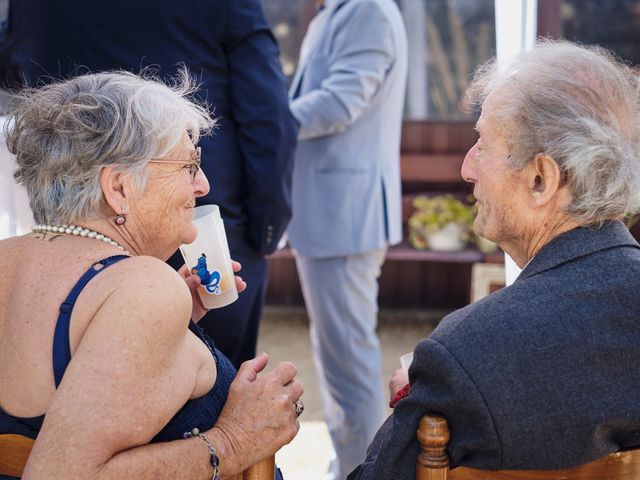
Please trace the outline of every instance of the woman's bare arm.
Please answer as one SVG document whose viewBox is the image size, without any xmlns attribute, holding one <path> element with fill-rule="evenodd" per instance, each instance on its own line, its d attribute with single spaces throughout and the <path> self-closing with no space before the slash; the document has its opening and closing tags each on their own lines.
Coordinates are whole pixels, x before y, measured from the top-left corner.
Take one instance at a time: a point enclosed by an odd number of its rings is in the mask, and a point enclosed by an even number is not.
<svg viewBox="0 0 640 480">
<path fill-rule="evenodd" d="M 146 257 L 136 257 L 113 267 L 105 275 L 119 275 L 117 286 L 106 298 L 84 333 L 51 404 L 24 474 L 25 479 L 120 479 L 124 478 L 183 479 L 212 478 L 206 445 L 198 438 L 148 445 L 148 443 L 193 393 L 198 367 L 198 357 L 189 354 L 187 327 L 192 308 L 191 297 L 183 279 L 159 261 Z M 264 448 L 256 453 L 235 446 L 234 441 L 243 442 L 245 425 L 236 426 L 235 416 L 242 417 L 243 412 L 235 411 L 228 415 L 224 411 L 219 420 L 223 424 L 207 433 L 219 451 L 223 472 L 234 473 L 264 456 Z M 270 376 L 250 382 L 249 388 L 234 381 L 233 390 L 239 390 L 242 397 L 257 393 L 256 385 L 272 385 L 271 397 L 250 402 L 256 410 L 276 411 L 285 399 Z M 254 425 L 251 434 L 262 437 L 271 431 L 268 425 Z M 268 450 L 275 450 L 283 443 L 281 437 L 271 435 Z M 234 395 L 230 395 L 231 406 L 244 404 Z M 278 428 L 290 421 L 284 418 Z"/>
</svg>

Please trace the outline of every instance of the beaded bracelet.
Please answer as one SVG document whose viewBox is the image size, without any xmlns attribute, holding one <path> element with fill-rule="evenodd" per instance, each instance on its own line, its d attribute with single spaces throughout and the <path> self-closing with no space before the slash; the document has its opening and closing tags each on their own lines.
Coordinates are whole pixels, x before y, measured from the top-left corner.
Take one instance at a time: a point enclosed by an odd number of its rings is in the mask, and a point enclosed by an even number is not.
<svg viewBox="0 0 640 480">
<path fill-rule="evenodd" d="M 189 438 L 196 436 L 202 439 L 205 443 L 207 447 L 208 451 L 210 455 L 210 462 L 213 469 L 213 475 L 212 480 L 221 480 L 221 477 L 219 475 L 220 470 L 219 465 L 219 460 L 216 449 L 209 440 L 204 434 L 200 432 L 198 428 L 194 428 L 189 432 L 185 432 L 183 435 L 184 439 Z"/>
</svg>

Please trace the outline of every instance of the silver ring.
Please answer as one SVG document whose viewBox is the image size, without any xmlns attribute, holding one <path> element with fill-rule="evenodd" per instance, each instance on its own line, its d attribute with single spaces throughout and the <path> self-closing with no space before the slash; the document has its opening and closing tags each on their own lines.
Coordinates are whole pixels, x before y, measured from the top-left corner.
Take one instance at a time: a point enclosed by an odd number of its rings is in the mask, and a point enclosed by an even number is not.
<svg viewBox="0 0 640 480">
<path fill-rule="evenodd" d="M 294 403 L 296 416 L 300 416 L 303 412 L 304 411 L 304 407 L 303 403 L 299 400 L 298 400 Z"/>
</svg>

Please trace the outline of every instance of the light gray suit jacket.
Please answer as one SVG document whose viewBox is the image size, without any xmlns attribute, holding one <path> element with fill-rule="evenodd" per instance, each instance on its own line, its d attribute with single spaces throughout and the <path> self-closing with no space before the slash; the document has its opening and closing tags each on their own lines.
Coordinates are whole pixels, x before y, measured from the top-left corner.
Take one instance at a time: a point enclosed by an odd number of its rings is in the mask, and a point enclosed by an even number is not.
<svg viewBox="0 0 640 480">
<path fill-rule="evenodd" d="M 288 229 L 289 239 L 294 248 L 303 256 L 326 257 L 362 253 L 400 242 L 402 238 L 401 211 L 401 191 L 399 165 L 400 138 L 407 72 L 407 44 L 405 28 L 398 8 L 392 0 L 328 0 L 327 6 L 312 20 L 302 46 L 300 63 L 290 90 L 292 113 L 300 123 L 299 141 L 295 157 L 292 193 L 293 216 Z"/>
</svg>

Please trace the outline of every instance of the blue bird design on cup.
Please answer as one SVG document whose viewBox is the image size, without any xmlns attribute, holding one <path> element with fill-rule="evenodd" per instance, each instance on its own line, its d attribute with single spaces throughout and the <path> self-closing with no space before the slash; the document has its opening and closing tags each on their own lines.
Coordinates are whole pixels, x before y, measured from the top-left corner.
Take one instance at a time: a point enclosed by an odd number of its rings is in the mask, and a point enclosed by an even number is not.
<svg viewBox="0 0 640 480">
<path fill-rule="evenodd" d="M 191 273 L 196 274 L 200 277 L 201 283 L 207 292 L 212 294 L 219 295 L 222 293 L 220 286 L 221 276 L 220 272 L 216 270 L 208 271 L 207 262 L 205 253 L 202 253 L 197 261 L 197 265 L 191 268 Z"/>
</svg>

